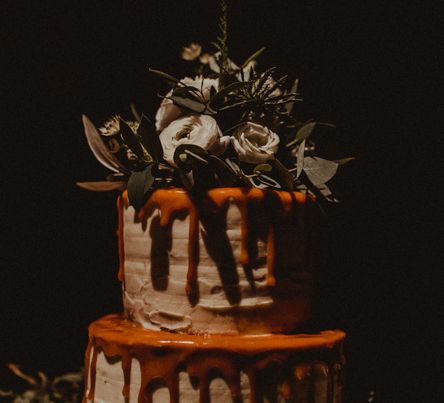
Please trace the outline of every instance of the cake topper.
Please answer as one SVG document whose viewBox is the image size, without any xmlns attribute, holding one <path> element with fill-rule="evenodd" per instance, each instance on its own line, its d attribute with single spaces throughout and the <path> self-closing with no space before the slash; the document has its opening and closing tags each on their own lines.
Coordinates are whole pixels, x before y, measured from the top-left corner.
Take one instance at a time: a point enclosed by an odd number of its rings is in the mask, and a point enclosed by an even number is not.
<svg viewBox="0 0 444 403">
<path fill-rule="evenodd" d="M 336 174 L 338 167 L 354 158 L 328 160 L 317 156 L 313 133 L 322 130 L 332 130 L 335 125 L 313 121 L 301 122 L 294 115 L 295 104 L 302 101 L 298 89 L 298 78 L 288 85 L 288 76 L 276 77 L 276 67 L 260 72 L 257 60 L 266 48 L 260 48 L 238 66 L 229 56 L 228 41 L 227 3 L 221 0 L 220 34 L 212 44 L 212 50 L 204 53 L 201 44 L 192 43 L 182 48 L 182 58 L 194 66 L 196 77 L 179 79 L 168 73 L 150 68 L 150 72 L 159 76 L 171 86 L 171 90 L 163 96 L 153 123 L 147 116 L 139 114 L 132 105 L 134 120 L 126 120 L 118 115 L 113 116 L 98 130 L 87 117 L 82 118 L 88 143 L 98 161 L 113 172 L 103 182 L 78 182 L 79 186 L 91 190 L 128 190 L 129 203 L 139 209 L 156 188 L 182 187 L 197 195 L 215 187 L 251 187 L 306 192 L 315 196 L 318 201 L 338 202 L 326 183 Z"/>
</svg>

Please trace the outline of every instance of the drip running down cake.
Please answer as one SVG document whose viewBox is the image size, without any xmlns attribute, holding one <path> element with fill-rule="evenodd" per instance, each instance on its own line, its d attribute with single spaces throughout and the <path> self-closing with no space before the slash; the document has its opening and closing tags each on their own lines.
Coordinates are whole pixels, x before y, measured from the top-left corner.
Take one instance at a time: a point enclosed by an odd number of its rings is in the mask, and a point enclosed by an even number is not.
<svg viewBox="0 0 444 403">
<path fill-rule="evenodd" d="M 118 198 L 120 267 L 119 276 L 123 284 L 124 314 L 107 316 L 93 323 L 89 330 L 90 341 L 86 355 L 86 401 L 105 402 L 201 402 L 247 402 L 278 401 L 311 402 L 339 401 L 343 332 L 331 331 L 310 334 L 297 332 L 298 328 L 310 315 L 312 275 L 309 271 L 308 257 L 311 201 L 302 193 L 240 188 L 218 188 L 210 191 L 196 203 L 183 189 L 160 189 L 155 191 L 144 206 L 138 211 L 128 205 L 127 193 Z"/>
<path fill-rule="evenodd" d="M 89 328 L 89 342 L 85 357 L 85 402 L 198 403 L 251 402 L 336 403 L 341 402 L 344 332 L 337 330 L 310 331 L 309 325 L 315 275 L 311 259 L 314 252 L 312 216 L 316 206 L 338 203 L 328 183 L 340 166 L 352 159 L 331 160 L 318 156 L 315 141 L 324 130 L 331 130 L 334 125 L 296 118 L 294 110 L 300 99 L 297 80 L 287 86 L 287 77 L 275 77 L 275 67 L 259 72 L 257 60 L 264 49 L 255 52 L 239 65 L 229 58 L 226 2 L 222 0 L 221 33 L 213 44 L 215 49 L 206 51 L 197 42 L 184 47 L 181 54 L 194 70 L 195 78 L 178 79 L 170 74 L 154 69 L 149 71 L 163 78 L 170 85 L 152 121 L 131 104 L 132 119 L 113 114 L 98 130 L 89 118 L 82 116 L 86 137 L 95 158 L 112 172 L 104 181 L 77 183 L 83 188 L 96 191 L 118 190 L 119 279 L 122 283 L 123 313 L 109 315 L 92 323 Z"/>
</svg>

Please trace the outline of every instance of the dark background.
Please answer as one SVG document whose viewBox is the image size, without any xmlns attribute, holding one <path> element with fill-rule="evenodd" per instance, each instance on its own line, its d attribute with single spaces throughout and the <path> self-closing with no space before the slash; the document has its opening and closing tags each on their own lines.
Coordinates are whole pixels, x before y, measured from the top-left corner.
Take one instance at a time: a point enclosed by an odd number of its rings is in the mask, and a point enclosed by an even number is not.
<svg viewBox="0 0 444 403">
<path fill-rule="evenodd" d="M 239 63 L 261 46 L 268 47 L 259 67 L 280 66 L 280 73 L 300 78 L 304 103 L 297 106 L 298 116 L 336 123 L 338 132 L 325 140 L 326 148 L 358 159 L 344 168 L 334 181 L 342 202 L 323 226 L 324 248 L 318 255 L 322 276 L 318 321 L 322 326 L 347 330 L 347 403 L 366 402 L 372 390 L 375 402 L 439 401 L 436 381 L 440 352 L 436 329 L 441 310 L 438 300 L 438 267 L 433 258 L 438 240 L 438 180 L 433 176 L 438 164 L 434 114 L 438 108 L 429 99 L 435 91 L 437 72 L 438 10 L 421 2 L 405 4 L 384 1 L 324 2 L 320 6 L 311 1 L 231 1 L 229 19 L 231 56 Z M 11 361 L 53 375 L 81 368 L 89 323 L 102 315 L 121 310 L 117 265 L 115 193 L 90 193 L 74 186 L 77 180 L 102 180 L 107 173 L 89 152 L 80 121 L 84 112 L 97 124 L 114 112 L 128 113 L 130 101 L 152 118 L 166 85 L 147 72 L 148 65 L 181 76 L 190 75 L 186 63 L 180 60 L 180 47 L 196 40 L 208 48 L 217 33 L 218 1 L 156 1 L 128 0 L 83 2 L 45 1 L 2 1 L 2 40 L 3 89 L 2 171 L 3 231 L 0 277 L 0 367 Z"/>
</svg>

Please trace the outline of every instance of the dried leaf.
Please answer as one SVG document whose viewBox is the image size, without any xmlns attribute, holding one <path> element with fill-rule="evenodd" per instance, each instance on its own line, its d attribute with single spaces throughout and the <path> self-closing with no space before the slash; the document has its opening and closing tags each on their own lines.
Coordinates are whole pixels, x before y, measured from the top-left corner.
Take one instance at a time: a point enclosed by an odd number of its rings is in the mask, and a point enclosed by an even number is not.
<svg viewBox="0 0 444 403">
<path fill-rule="evenodd" d="M 109 169 L 115 172 L 123 172 L 127 173 L 129 172 L 120 162 L 109 150 L 103 142 L 99 133 L 93 123 L 89 119 L 86 115 L 83 115 L 82 118 L 85 133 L 89 146 L 97 160 L 103 165 Z"/>
<path fill-rule="evenodd" d="M 290 93 L 297 94 L 297 91 L 299 83 L 299 79 L 296 79 L 293 83 Z M 293 103 L 287 103 L 285 106 L 285 108 L 288 114 L 290 114 L 294 108 L 295 102 L 291 102 Z"/>
<path fill-rule="evenodd" d="M 75 182 L 77 183 L 75 184 L 84 189 L 94 191 L 107 191 L 118 190 L 123 191 L 126 187 L 127 182 L 125 181 L 96 181 L 94 182 Z"/>
<path fill-rule="evenodd" d="M 149 68 L 148 71 L 159 76 L 171 83 L 174 84 L 175 84 L 179 83 L 179 79 L 178 79 L 171 75 L 161 71 L 155 69 Z"/>
</svg>

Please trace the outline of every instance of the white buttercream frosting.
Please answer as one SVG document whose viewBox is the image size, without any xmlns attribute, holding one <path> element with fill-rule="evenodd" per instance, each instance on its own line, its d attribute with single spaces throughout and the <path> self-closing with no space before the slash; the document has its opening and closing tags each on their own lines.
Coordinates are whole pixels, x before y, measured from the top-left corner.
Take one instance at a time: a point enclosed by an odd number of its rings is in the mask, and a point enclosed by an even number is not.
<svg viewBox="0 0 444 403">
<path fill-rule="evenodd" d="M 264 240 L 257 240 L 257 266 L 254 270 L 246 269 L 238 263 L 241 247 L 241 215 L 238 207 L 232 201 L 228 207 L 226 231 L 211 229 L 211 235 L 200 222 L 198 280 L 199 297 L 196 305 L 191 303 L 185 291 L 188 264 L 189 216 L 174 219 L 171 230 L 160 225 L 160 214 L 157 210 L 146 223 L 141 223 L 132 207 L 124 207 L 123 218 L 124 274 L 123 300 L 125 312 L 130 319 L 148 329 L 186 332 L 235 333 L 264 333 L 293 331 L 296 325 L 301 322 L 301 310 L 294 307 L 306 304 L 308 289 L 303 257 L 305 244 L 300 234 L 302 228 L 287 229 L 290 237 L 294 235 L 294 242 L 289 242 L 291 251 L 287 251 L 295 259 L 286 259 L 291 262 L 292 278 L 279 282 L 272 292 L 267 284 L 266 245 Z"/>
<path fill-rule="evenodd" d="M 131 383 L 128 400 L 123 396 L 122 392 L 124 381 L 120 358 L 106 357 L 103 352 L 99 352 L 97 358 L 94 403 L 137 403 L 141 385 L 141 372 L 139 362 L 133 357 L 131 367 Z M 281 402 L 305 403 L 309 402 L 320 403 L 327 403 L 328 383 L 328 370 L 324 363 L 314 363 L 307 376 L 300 379 L 296 378 L 293 384 L 293 397 L 290 401 L 285 399 L 280 392 L 281 384 L 274 384 L 275 391 L 275 399 L 269 400 L 265 395 L 263 403 Z M 194 403 L 199 401 L 199 387 L 193 387 L 188 374 L 182 370 L 179 374 L 180 403 Z M 226 382 L 220 378 L 214 378 L 209 386 L 211 402 L 218 403 L 233 403 L 233 398 Z M 246 403 L 250 401 L 250 385 L 248 377 L 245 373 L 241 371 L 240 376 L 241 402 Z M 162 403 L 169 402 L 170 397 L 168 387 L 160 385 L 153 394 L 153 403 Z M 339 402 L 340 390 L 337 380 L 333 378 L 335 394 L 335 402 Z M 87 394 L 90 386 L 88 382 Z M 90 399 L 85 400 L 92 403 Z"/>
</svg>

